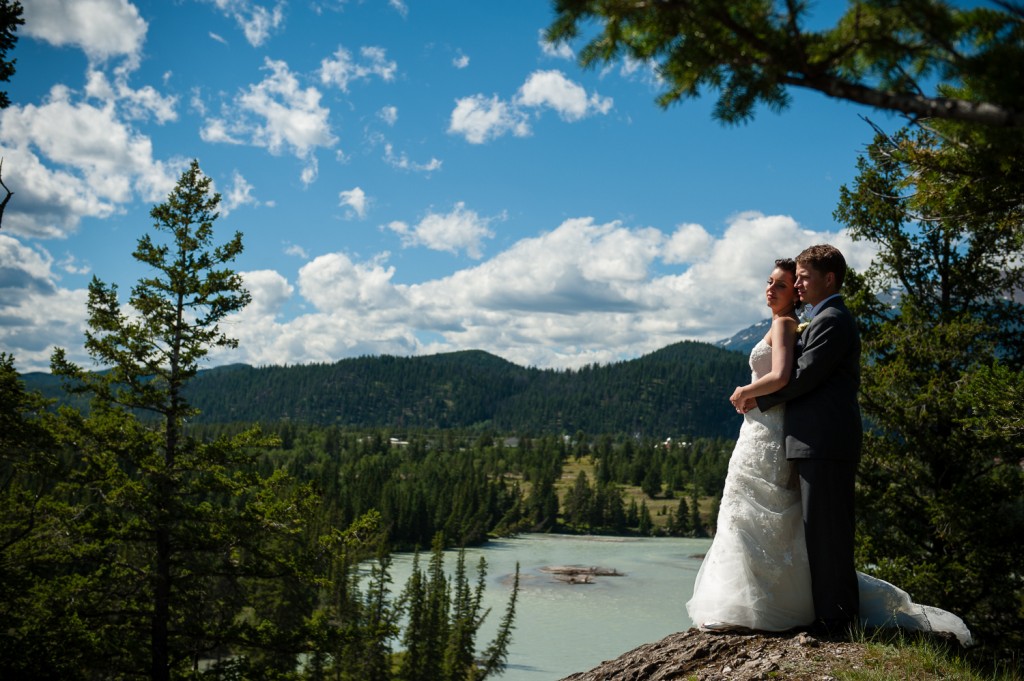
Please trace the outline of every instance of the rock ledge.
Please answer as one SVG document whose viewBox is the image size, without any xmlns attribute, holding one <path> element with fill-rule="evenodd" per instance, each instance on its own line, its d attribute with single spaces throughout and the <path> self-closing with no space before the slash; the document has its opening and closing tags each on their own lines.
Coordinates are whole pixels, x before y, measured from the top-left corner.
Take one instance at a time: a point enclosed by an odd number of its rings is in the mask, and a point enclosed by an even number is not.
<svg viewBox="0 0 1024 681">
<path fill-rule="evenodd" d="M 725 679 L 732 681 L 758 681 L 783 678 L 794 681 L 828 681 L 833 679 L 832 670 L 837 668 L 850 669 L 863 668 L 864 645 L 847 641 L 824 641 L 805 634 L 727 633 L 708 633 L 690 629 L 638 647 L 589 671 L 574 673 L 561 681 L 658 681 L 667 680 L 706 681 Z"/>
</svg>

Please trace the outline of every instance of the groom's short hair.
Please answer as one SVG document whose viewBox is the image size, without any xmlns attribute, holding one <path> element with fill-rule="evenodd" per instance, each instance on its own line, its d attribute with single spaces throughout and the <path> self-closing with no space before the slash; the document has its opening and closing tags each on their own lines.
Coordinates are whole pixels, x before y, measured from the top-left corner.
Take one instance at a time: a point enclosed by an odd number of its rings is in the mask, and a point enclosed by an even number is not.
<svg viewBox="0 0 1024 681">
<path fill-rule="evenodd" d="M 845 258 L 839 250 L 830 244 L 819 244 L 807 248 L 796 257 L 796 263 L 809 266 L 822 273 L 832 272 L 835 276 L 836 290 L 841 289 L 847 269 Z"/>
</svg>

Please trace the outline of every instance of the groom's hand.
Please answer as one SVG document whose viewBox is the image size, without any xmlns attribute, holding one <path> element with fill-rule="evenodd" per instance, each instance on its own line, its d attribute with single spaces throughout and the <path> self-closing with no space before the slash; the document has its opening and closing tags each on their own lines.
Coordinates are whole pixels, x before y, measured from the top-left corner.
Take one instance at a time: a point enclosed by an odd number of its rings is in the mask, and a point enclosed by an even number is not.
<svg viewBox="0 0 1024 681">
<path fill-rule="evenodd" d="M 751 397 L 744 400 L 737 405 L 737 412 L 743 414 L 744 414 L 753 409 L 757 406 L 755 398 Z"/>
<path fill-rule="evenodd" d="M 756 399 L 751 397 L 746 397 L 746 392 L 743 387 L 736 387 L 733 394 L 731 395 L 730 400 L 737 412 L 741 414 L 745 413 L 756 406 Z"/>
</svg>

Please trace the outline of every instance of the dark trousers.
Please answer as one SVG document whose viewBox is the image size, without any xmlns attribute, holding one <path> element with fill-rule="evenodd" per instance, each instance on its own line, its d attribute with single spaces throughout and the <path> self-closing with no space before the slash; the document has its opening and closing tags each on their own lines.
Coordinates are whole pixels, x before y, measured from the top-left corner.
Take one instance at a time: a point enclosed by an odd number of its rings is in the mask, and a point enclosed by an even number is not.
<svg viewBox="0 0 1024 681">
<path fill-rule="evenodd" d="M 855 522 L 854 517 L 854 485 L 857 463 L 852 461 L 817 459 L 796 459 L 800 482 L 804 527 L 810 566 L 812 593 L 816 619 L 829 627 L 844 628 L 857 621 L 859 597 L 854 555 Z"/>
</svg>

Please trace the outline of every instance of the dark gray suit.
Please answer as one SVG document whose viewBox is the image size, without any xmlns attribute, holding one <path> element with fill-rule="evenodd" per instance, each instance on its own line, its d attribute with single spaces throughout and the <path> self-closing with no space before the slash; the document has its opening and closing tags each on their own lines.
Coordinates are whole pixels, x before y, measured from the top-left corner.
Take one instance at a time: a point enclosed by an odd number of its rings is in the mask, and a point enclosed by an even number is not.
<svg viewBox="0 0 1024 681">
<path fill-rule="evenodd" d="M 855 320 L 840 298 L 833 298 L 826 303 L 798 338 L 794 371 L 789 383 L 776 393 L 757 398 L 757 405 L 762 411 L 785 401 L 784 433 L 787 459 L 795 460 L 800 477 L 805 533 L 810 563 L 816 618 L 831 630 L 841 629 L 855 621 L 858 613 L 858 592 L 854 556 L 854 483 L 862 439 L 862 425 L 857 395 L 860 379 L 860 340 Z"/>
</svg>

